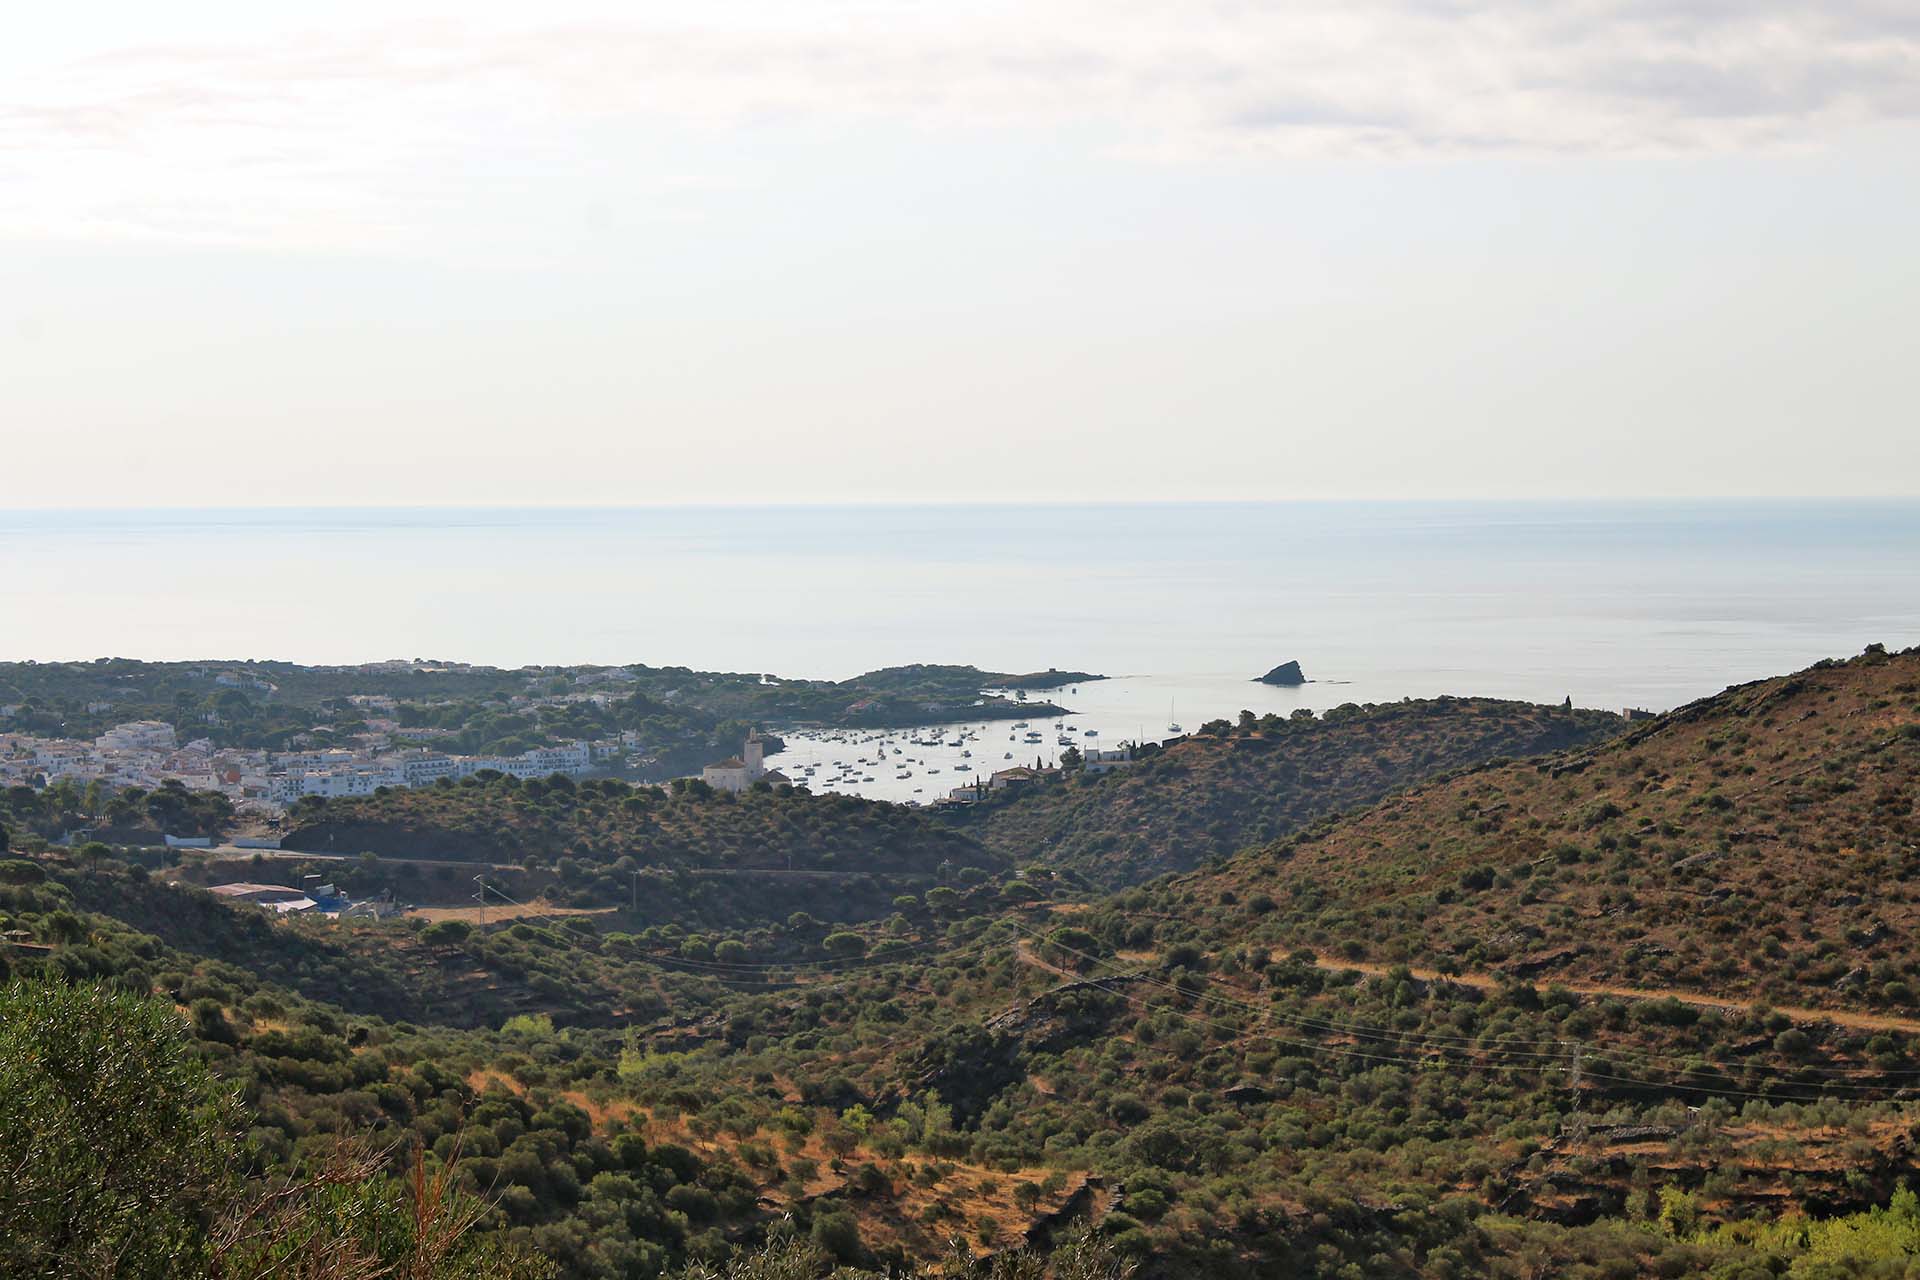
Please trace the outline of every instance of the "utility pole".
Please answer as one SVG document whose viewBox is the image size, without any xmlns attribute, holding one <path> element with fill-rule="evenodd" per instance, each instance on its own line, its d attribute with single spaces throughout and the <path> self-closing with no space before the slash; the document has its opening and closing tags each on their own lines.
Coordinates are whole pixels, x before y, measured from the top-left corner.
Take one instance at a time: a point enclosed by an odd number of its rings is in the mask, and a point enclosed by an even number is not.
<svg viewBox="0 0 1920 1280">
<path fill-rule="evenodd" d="M 1585 1142 L 1590 1128 L 1589 1119 L 1585 1112 L 1581 1088 L 1583 1077 L 1583 1045 L 1577 1040 L 1570 1045 L 1570 1061 L 1568 1075 L 1568 1086 L 1570 1091 L 1572 1111 L 1562 1125 L 1562 1132 L 1576 1142 Z"/>
<path fill-rule="evenodd" d="M 486 922 L 486 887 L 483 875 L 476 875 L 474 879 L 479 888 L 475 898 L 479 905 L 480 922 L 483 927 Z"/>
</svg>

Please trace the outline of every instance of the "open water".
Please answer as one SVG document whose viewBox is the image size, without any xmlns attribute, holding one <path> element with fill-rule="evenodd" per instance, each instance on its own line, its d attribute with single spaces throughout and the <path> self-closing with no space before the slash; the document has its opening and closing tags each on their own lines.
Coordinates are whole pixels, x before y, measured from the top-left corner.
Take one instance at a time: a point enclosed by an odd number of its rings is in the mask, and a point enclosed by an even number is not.
<svg viewBox="0 0 1920 1280">
<path fill-rule="evenodd" d="M 955 662 L 1002 670 L 1083 669 L 1117 677 L 1058 697 L 1077 714 L 1066 732 L 1106 743 L 1236 714 L 1454 693 L 1664 709 L 1726 687 L 1883 642 L 1894 648 L 1920 643 L 1920 502 L 1729 501 L 572 509 L 385 509 L 0 512 L 0 657 L 276 658 L 319 663 L 430 656 L 496 664 L 637 662 L 836 678 L 899 662 Z M 1041 751 L 986 730 L 968 765 L 1053 755 L 1060 732 L 1048 723 Z M 954 748 L 937 776 L 856 784 L 865 793 L 929 800 L 963 762 Z M 1284 691 L 1250 681 L 1284 659 L 1298 659 L 1315 683 Z"/>
</svg>

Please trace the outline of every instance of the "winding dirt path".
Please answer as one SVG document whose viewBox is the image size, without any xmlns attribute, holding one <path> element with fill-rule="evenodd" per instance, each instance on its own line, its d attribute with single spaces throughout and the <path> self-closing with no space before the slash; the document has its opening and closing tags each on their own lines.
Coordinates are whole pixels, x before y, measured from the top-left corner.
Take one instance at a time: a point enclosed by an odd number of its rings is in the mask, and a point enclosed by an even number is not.
<svg viewBox="0 0 1920 1280">
<path fill-rule="evenodd" d="M 1694 1007 L 1724 1011 L 1744 1012 L 1760 1001 L 1732 999 L 1667 987 L 1644 988 L 1572 979 L 1555 979 L 1550 983 L 1584 996 L 1612 996 L 1636 1000 L 1657 1000 L 1669 998 Z M 1920 1020 L 1868 1013 L 1797 1006 L 1767 1005 L 1771 1009 L 1797 1022 L 1827 1022 L 1863 1030 L 1881 1030 L 1920 1035 Z M 1407 966 L 1409 972 L 1419 980 L 1455 983 L 1483 990 L 1497 989 L 1501 982 L 1496 976 L 1483 973 L 1443 974 L 1436 970 Z M 1315 966 L 1328 970 L 1349 970 L 1382 977 L 1396 967 L 1315 954 Z"/>
<path fill-rule="evenodd" d="M 1568 978 L 1550 980 L 1549 985 L 1557 985 L 1582 996 L 1609 996 L 1635 1000 L 1656 1000 L 1670 998 L 1697 1008 L 1743 1013 L 1762 1001 L 1713 996 L 1687 990 L 1667 987 L 1647 988 Z M 1893 1031 L 1920 1036 L 1920 1019 L 1835 1009 L 1770 1004 L 1766 1007 L 1796 1022 L 1811 1023 L 1823 1022 L 1868 1031 Z M 1410 974 L 1421 981 L 1453 983 L 1482 990 L 1498 990 L 1502 979 L 1489 973 L 1443 974 L 1437 970 L 1407 965 Z M 1332 971 L 1348 970 L 1382 977 L 1398 966 L 1350 960 L 1315 952 L 1315 967 Z M 1056 972 L 1066 972 L 1034 956 L 1022 941 L 1022 958 Z M 1180 917 L 1158 915 L 1154 918 L 1175 919 Z"/>
</svg>

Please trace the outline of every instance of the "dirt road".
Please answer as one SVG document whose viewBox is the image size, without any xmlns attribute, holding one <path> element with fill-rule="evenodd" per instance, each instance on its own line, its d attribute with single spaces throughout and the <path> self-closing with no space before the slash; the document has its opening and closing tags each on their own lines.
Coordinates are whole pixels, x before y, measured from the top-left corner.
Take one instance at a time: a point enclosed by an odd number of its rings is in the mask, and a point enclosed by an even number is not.
<svg viewBox="0 0 1920 1280">
<path fill-rule="evenodd" d="M 1761 1001 L 1736 1000 L 1668 987 L 1646 988 L 1571 979 L 1554 979 L 1549 983 L 1581 995 L 1617 997 L 1634 1000 L 1660 1000 L 1669 998 L 1694 1007 L 1741 1013 Z M 1799 1023 L 1824 1021 L 1864 1030 L 1884 1030 L 1920 1035 L 1920 1020 L 1868 1013 L 1795 1006 L 1767 1005 L 1771 1009 Z M 1409 973 L 1422 981 L 1445 981 L 1484 990 L 1496 989 L 1501 983 L 1497 976 L 1481 973 L 1445 975 L 1435 970 L 1409 966 Z M 1353 970 L 1373 976 L 1385 975 L 1393 966 L 1347 960 L 1316 953 L 1315 965 L 1327 970 Z"/>
</svg>

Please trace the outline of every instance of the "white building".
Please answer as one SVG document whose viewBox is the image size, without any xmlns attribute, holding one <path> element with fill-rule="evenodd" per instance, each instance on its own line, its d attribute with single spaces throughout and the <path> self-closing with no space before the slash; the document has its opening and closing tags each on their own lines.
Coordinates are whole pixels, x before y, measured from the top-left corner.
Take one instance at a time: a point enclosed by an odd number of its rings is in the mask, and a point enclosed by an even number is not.
<svg viewBox="0 0 1920 1280">
<path fill-rule="evenodd" d="M 574 774 L 588 772 L 591 767 L 591 751 L 585 742 L 575 742 L 565 746 L 533 749 L 513 757 L 457 757 L 460 776 L 469 776 L 485 769 L 491 769 L 523 780 L 543 778 L 555 773 Z"/>
<path fill-rule="evenodd" d="M 271 776 L 268 781 L 267 798 L 283 804 L 290 803 L 306 796 L 340 798 L 372 795 L 379 787 L 402 787 L 407 785 L 400 769 L 374 762 L 362 762 L 353 765 L 309 770 Z"/>
<path fill-rule="evenodd" d="M 177 744 L 173 725 L 158 721 L 138 721 L 121 724 L 110 729 L 95 740 L 95 746 L 102 750 L 171 750 Z"/>
<path fill-rule="evenodd" d="M 737 793 L 747 790 L 754 782 L 764 779 L 775 783 L 788 781 L 784 775 L 766 770 L 763 757 L 764 747 L 757 731 L 751 731 L 743 746 L 742 755 L 703 767 L 702 780 L 716 789 Z"/>
<path fill-rule="evenodd" d="M 1131 748 L 1123 747 L 1109 750 L 1092 749 L 1085 752 L 1082 758 L 1084 771 L 1090 774 L 1101 774 L 1133 763 Z"/>
<path fill-rule="evenodd" d="M 517 776 L 543 776 L 554 773 L 583 773 L 591 768 L 591 753 L 586 743 L 577 741 L 564 746 L 533 749 L 514 759 L 534 772 L 517 774 Z"/>
<path fill-rule="evenodd" d="M 459 776 L 459 760 L 441 753 L 424 751 L 409 751 L 392 758 L 400 770 L 406 786 L 417 787 L 430 785 L 441 778 L 451 778 Z"/>
</svg>

